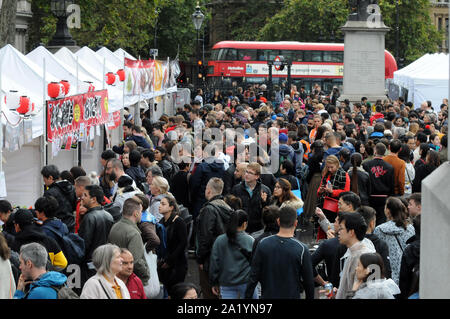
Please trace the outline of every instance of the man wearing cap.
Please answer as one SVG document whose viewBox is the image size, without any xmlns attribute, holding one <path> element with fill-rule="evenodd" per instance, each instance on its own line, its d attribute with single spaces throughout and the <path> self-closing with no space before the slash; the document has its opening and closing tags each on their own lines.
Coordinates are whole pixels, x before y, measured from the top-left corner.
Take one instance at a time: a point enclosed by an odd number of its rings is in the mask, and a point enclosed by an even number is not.
<svg viewBox="0 0 450 319">
<path fill-rule="evenodd" d="M 24 209 L 18 209 L 14 216 L 14 224 L 16 235 L 8 245 L 15 252 L 19 253 L 22 246 L 30 243 L 37 242 L 44 246 L 48 253 L 51 264 L 56 270 L 62 270 L 66 268 L 68 263 L 66 258 L 60 247 L 56 241 L 50 237 L 46 235 L 44 231 L 35 223 L 36 220 L 30 210 Z"/>
</svg>

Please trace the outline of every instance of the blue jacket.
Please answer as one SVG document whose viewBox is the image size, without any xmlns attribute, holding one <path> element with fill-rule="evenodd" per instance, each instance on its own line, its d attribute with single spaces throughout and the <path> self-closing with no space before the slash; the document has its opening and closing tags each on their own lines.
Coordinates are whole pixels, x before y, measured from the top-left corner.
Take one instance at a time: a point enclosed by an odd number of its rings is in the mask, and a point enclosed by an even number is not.
<svg viewBox="0 0 450 319">
<path fill-rule="evenodd" d="M 51 288 L 53 286 L 58 288 L 65 284 L 68 278 L 63 274 L 58 272 L 50 271 L 43 275 L 35 281 L 30 284 L 29 292 L 27 294 L 20 290 L 16 290 L 14 295 L 14 299 L 57 299 L 57 293 L 55 289 Z"/>
</svg>

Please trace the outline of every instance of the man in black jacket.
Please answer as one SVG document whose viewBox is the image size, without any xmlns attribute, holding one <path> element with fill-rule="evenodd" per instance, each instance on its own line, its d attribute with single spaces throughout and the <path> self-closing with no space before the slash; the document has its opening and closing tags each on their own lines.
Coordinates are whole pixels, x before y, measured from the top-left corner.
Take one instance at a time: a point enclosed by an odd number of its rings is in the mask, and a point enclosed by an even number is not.
<svg viewBox="0 0 450 319">
<path fill-rule="evenodd" d="M 307 246 L 294 238 L 294 233 L 298 222 L 295 208 L 286 206 L 280 209 L 278 221 L 280 228 L 279 232 L 275 235 L 264 238 L 258 245 L 252 260 L 250 275 L 245 295 L 246 298 L 251 298 L 258 282 L 260 282 L 262 290 L 261 295 L 261 299 L 300 299 L 301 291 L 304 290 L 306 299 L 314 299 L 314 289 L 313 272 L 310 253 Z"/>
<path fill-rule="evenodd" d="M 200 284 L 205 298 L 210 299 L 217 299 L 212 293 L 208 280 L 209 261 L 213 244 L 216 238 L 221 234 L 225 233 L 228 222 L 233 211 L 231 207 L 224 202 L 222 195 L 224 184 L 222 180 L 218 178 L 211 178 L 208 182 L 206 187 L 205 194 L 207 201 L 203 206 L 198 216 L 196 238 L 196 257 L 199 267 Z"/>
<path fill-rule="evenodd" d="M 387 198 L 394 195 L 394 169 L 392 165 L 383 160 L 386 150 L 386 146 L 382 143 L 377 143 L 375 147 L 375 155 L 373 159 L 363 164 L 363 169 L 369 173 L 371 188 L 372 192 L 369 198 L 369 203 L 376 211 L 376 225 L 386 222 L 386 217 L 384 213 L 384 208 Z"/>
<path fill-rule="evenodd" d="M 261 166 L 257 163 L 250 163 L 247 168 L 244 175 L 244 179 L 240 184 L 233 186 L 231 193 L 235 196 L 241 198 L 243 210 L 247 211 L 249 218 L 247 232 L 250 234 L 263 229 L 262 220 L 262 209 L 270 203 L 271 192 L 269 188 L 260 182 Z"/>
<path fill-rule="evenodd" d="M 87 279 L 96 273 L 95 268 L 92 263 L 92 254 L 96 248 L 107 243 L 109 233 L 113 223 L 113 218 L 110 213 L 106 212 L 100 204 L 104 199 L 104 194 L 100 186 L 94 185 L 87 185 L 81 199 L 82 205 L 87 208 L 87 210 L 82 219 L 78 233 L 84 240 L 85 244 L 85 254 L 84 261 L 81 266 L 82 277 L 81 275 L 82 284 L 84 284 Z"/>
<path fill-rule="evenodd" d="M 48 189 L 44 192 L 44 196 L 53 196 L 58 202 L 59 207 L 57 212 L 56 217 L 66 224 L 70 232 L 74 232 L 75 228 L 75 216 L 74 212 L 76 209 L 77 199 L 74 186 L 68 180 L 60 180 L 60 173 L 58 169 L 55 165 L 47 165 L 42 168 L 41 173 L 45 185 Z"/>
<path fill-rule="evenodd" d="M 199 164 L 194 173 L 190 178 L 189 183 L 190 184 L 191 198 L 193 207 L 192 214 L 194 219 L 198 216 L 199 212 L 203 205 L 206 201 L 205 195 L 206 185 L 211 178 L 216 177 L 222 179 L 225 171 L 224 164 L 223 160 L 219 159 L 219 151 L 218 144 L 214 144 L 211 150 L 211 156 L 207 156 L 209 155 L 204 148 L 204 160 Z"/>
</svg>

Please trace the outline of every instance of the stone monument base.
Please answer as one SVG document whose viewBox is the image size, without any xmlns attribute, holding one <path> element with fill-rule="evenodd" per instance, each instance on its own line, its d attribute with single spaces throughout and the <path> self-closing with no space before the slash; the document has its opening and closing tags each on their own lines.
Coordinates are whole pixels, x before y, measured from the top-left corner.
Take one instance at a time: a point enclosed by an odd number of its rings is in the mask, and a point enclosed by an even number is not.
<svg viewBox="0 0 450 319">
<path fill-rule="evenodd" d="M 343 91 L 339 100 L 348 99 L 351 103 L 360 102 L 362 97 L 367 97 L 370 102 L 375 103 L 377 99 L 386 100 L 385 77 L 385 34 L 390 30 L 381 20 L 377 24 L 373 24 L 368 21 L 347 21 L 347 23 L 341 28 L 345 35 L 344 46 L 344 62 Z"/>
<path fill-rule="evenodd" d="M 351 105 L 355 103 L 361 103 L 361 98 L 365 96 L 372 105 L 376 103 L 377 100 L 381 100 L 382 101 L 388 98 L 386 94 L 384 95 L 373 95 L 365 94 L 367 95 L 362 94 L 354 95 L 349 95 L 343 94 L 338 98 L 338 102 L 346 100 L 346 99 L 350 101 Z"/>
</svg>

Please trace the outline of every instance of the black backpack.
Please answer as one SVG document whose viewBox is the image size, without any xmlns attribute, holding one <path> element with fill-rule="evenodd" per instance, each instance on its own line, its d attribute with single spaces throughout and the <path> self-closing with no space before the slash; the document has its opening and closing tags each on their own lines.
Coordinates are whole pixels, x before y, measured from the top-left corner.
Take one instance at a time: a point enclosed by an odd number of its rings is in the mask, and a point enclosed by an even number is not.
<svg viewBox="0 0 450 319">
<path fill-rule="evenodd" d="M 114 223 L 116 223 L 122 216 L 121 209 L 119 205 L 114 202 L 111 202 L 111 203 L 104 205 L 103 208 L 106 212 L 110 213 L 113 218 Z"/>
<path fill-rule="evenodd" d="M 58 239 L 57 242 L 61 244 L 61 248 L 69 264 L 81 264 L 84 258 L 85 254 L 85 243 L 83 238 L 76 234 L 72 233 L 68 233 L 67 235 L 63 235 L 58 232 L 54 229 L 45 225 L 43 227 L 55 234 Z"/>
<path fill-rule="evenodd" d="M 415 293 L 418 292 L 419 288 L 420 270 L 420 262 L 418 262 L 418 263 L 414 265 L 411 271 L 411 280 L 409 290 L 409 295 L 407 296 L 410 296 Z"/>
</svg>

